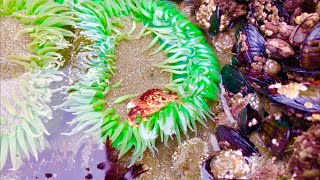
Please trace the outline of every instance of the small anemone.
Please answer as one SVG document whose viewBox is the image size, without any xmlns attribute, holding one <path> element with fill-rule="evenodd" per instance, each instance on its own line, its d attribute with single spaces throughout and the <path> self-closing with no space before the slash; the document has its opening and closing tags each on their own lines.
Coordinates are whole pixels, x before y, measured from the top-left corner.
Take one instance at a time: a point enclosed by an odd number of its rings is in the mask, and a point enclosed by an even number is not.
<svg viewBox="0 0 320 180">
<path fill-rule="evenodd" d="M 212 171 L 213 175 L 218 178 L 228 178 L 226 179 L 241 178 L 239 179 L 245 178 L 251 172 L 251 168 L 246 159 L 242 154 L 243 153 L 239 150 L 235 151 L 236 150 L 230 150 L 226 151 L 221 151 L 215 156 L 214 157 L 210 164 Z"/>
<path fill-rule="evenodd" d="M 208 147 L 206 143 L 202 140 L 198 138 L 194 138 L 184 142 L 184 143 L 178 146 L 177 150 L 174 153 L 172 158 L 173 162 L 173 167 L 172 167 L 175 172 L 179 173 L 180 176 L 182 176 L 182 179 L 198 179 L 201 177 L 201 173 L 200 169 L 201 167 L 201 163 L 208 155 Z"/>
</svg>

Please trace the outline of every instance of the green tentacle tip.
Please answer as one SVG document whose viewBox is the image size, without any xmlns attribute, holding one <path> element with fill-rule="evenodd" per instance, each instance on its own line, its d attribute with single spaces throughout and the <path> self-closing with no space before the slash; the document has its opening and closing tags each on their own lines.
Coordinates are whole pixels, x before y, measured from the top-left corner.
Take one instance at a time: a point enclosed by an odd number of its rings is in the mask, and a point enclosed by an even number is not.
<svg viewBox="0 0 320 180">
<path fill-rule="evenodd" d="M 93 57 L 87 60 L 88 70 L 83 79 L 70 87 L 69 94 L 63 106 L 68 111 L 82 116 L 81 109 L 88 106 L 93 108 L 84 112 L 89 113 L 97 113 L 97 123 L 101 127 L 94 133 L 103 138 L 109 137 L 114 147 L 120 150 L 120 157 L 133 148 L 132 163 L 142 158 L 144 151 L 148 148 L 153 152 L 157 152 L 155 145 L 156 139 L 160 139 L 166 146 L 171 136 L 175 135 L 179 143 L 181 143 L 181 132 L 188 137 L 188 130 L 197 133 L 197 122 L 205 126 L 205 121 L 213 116 L 208 102 L 218 100 L 219 91 L 216 85 L 220 83 L 219 75 L 220 68 L 216 55 L 207 43 L 201 31 L 194 25 L 177 9 L 175 4 L 169 1 L 151 0 L 128 0 L 124 1 L 112 0 L 105 0 L 95 1 L 86 0 L 72 4 L 71 10 L 78 20 L 75 27 L 81 30 L 86 38 L 93 42 L 85 47 Z M 156 66 L 162 70 L 171 73 L 171 81 L 165 86 L 178 98 L 166 104 L 158 111 L 147 116 L 137 114 L 136 119 L 121 120 L 120 115 L 111 107 L 103 108 L 112 105 L 103 101 L 108 93 L 121 85 L 122 81 L 112 85 L 108 82 L 116 72 L 116 59 L 115 52 L 116 44 L 122 40 L 133 40 L 150 34 L 153 38 L 143 51 L 150 49 L 159 44 L 158 48 L 149 55 L 153 55 L 162 52 L 169 56 Z M 89 105 L 85 103 L 74 103 L 74 97 L 81 98 L 81 92 L 92 90 L 92 99 Z M 132 27 L 125 33 L 123 23 L 119 21 L 124 16 L 130 16 L 133 21 Z M 117 98 L 113 103 L 118 104 L 137 95 L 129 94 Z M 143 28 L 135 34 L 137 23 L 143 23 Z"/>
</svg>

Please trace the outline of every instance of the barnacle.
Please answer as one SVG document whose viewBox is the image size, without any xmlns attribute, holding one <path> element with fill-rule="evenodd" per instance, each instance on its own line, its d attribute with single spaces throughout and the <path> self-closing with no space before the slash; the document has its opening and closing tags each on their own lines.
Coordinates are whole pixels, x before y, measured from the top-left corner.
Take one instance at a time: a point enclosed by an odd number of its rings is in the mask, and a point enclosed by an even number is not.
<svg viewBox="0 0 320 180">
<path fill-rule="evenodd" d="M 19 77 L 15 77 L 8 79 L 1 79 L 1 91 L 7 87 L 12 86 L 17 88 L 6 93 L 1 94 L 1 115 L 0 126 L 1 130 L 0 139 L 0 151 L 1 155 L 0 172 L 4 167 L 10 154 L 12 165 L 12 170 L 16 170 L 20 167 L 22 158 L 27 157 L 28 160 L 32 155 L 38 160 L 38 155 L 46 146 L 47 142 L 45 136 L 50 134 L 44 125 L 43 120 L 52 118 L 52 111 L 49 105 L 51 101 L 51 97 L 55 90 L 50 89 L 50 84 L 55 81 L 60 81 L 62 73 L 56 71 L 63 65 L 64 59 L 60 52 L 62 49 L 67 48 L 69 44 L 66 38 L 73 37 L 73 33 L 65 28 L 72 26 L 75 19 L 69 9 L 69 5 L 64 5 L 48 0 L 32 0 L 6 1 L 0 1 L 0 16 L 2 19 L 15 17 L 28 27 L 18 32 L 18 35 L 24 34 L 28 34 L 31 40 L 30 44 L 27 44 L 28 54 L 14 54 L 12 55 L 6 54 L 5 60 L 23 67 L 26 71 Z"/>
<path fill-rule="evenodd" d="M 201 31 L 176 9 L 176 5 L 170 1 L 146 0 L 106 0 L 102 1 L 80 1 L 71 5 L 72 11 L 80 21 L 75 26 L 81 30 L 81 34 L 91 41 L 85 48 L 89 54 L 84 61 L 84 66 L 87 70 L 77 83 L 67 88 L 65 92 L 68 95 L 65 102 L 56 107 L 73 113 L 76 117 L 68 123 L 75 126 L 71 132 L 65 134 L 70 135 L 80 132 L 100 136 L 103 141 L 109 136 L 113 146 L 120 150 L 120 157 L 132 148 L 134 149 L 131 164 L 142 157 L 144 151 L 148 148 L 153 152 L 157 151 L 155 141 L 159 135 L 162 142 L 166 145 L 170 136 L 175 135 L 180 144 L 180 131 L 187 136 L 187 129 L 197 132 L 196 122 L 198 121 L 205 126 L 205 120 L 214 116 L 207 102 L 218 100 L 219 92 L 217 85 L 220 81 L 219 76 L 220 69 L 216 56 L 206 41 Z M 136 117 L 134 124 L 129 124 L 128 120 L 121 120 L 119 115 L 114 108 L 106 107 L 105 97 L 112 87 L 110 79 L 116 72 L 116 58 L 115 52 L 116 44 L 122 40 L 132 40 L 152 34 L 153 39 L 145 49 L 150 49 L 158 43 L 161 45 L 150 55 L 163 51 L 169 57 L 155 66 L 171 74 L 170 83 L 166 85 L 166 89 L 178 95 L 178 100 L 165 103 L 164 107 L 148 116 L 142 121 L 141 117 Z M 132 22 L 132 28 L 127 32 L 121 28 L 121 21 L 125 17 L 129 17 Z M 143 23 L 143 29 L 136 35 L 132 35 L 136 30 L 137 23 Z"/>
</svg>

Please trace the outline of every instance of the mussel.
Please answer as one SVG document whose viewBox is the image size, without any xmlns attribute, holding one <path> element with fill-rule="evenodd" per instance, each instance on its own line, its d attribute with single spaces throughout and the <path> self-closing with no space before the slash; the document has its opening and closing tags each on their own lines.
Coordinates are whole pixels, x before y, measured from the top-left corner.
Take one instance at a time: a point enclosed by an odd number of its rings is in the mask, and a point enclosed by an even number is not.
<svg viewBox="0 0 320 180">
<path fill-rule="evenodd" d="M 265 73 L 259 72 L 249 72 L 245 74 L 245 78 L 249 81 L 247 82 L 252 85 L 255 89 L 255 90 L 259 92 L 261 88 L 266 87 L 267 87 L 272 84 L 279 82 L 281 82 L 281 80 L 276 76 L 271 76 Z"/>
<path fill-rule="evenodd" d="M 213 158 L 214 157 L 211 157 L 209 158 L 203 162 L 202 161 L 201 170 L 201 179 L 204 180 L 213 180 L 215 179 L 213 173 L 212 174 L 210 164 Z"/>
<path fill-rule="evenodd" d="M 235 49 L 236 51 L 236 58 L 240 63 L 245 65 L 249 65 L 254 61 L 255 61 L 260 58 L 266 57 L 265 41 L 264 39 L 256 27 L 250 24 L 246 24 L 238 30 L 238 33 L 236 33 L 236 41 L 237 41 Z"/>
<path fill-rule="evenodd" d="M 306 83 L 299 83 L 292 82 L 285 84 L 277 83 L 265 88 L 260 91 L 262 93 L 273 101 L 287 109 L 286 110 L 289 115 L 295 114 L 298 117 L 303 117 L 308 120 L 316 122 L 320 120 L 317 114 L 320 114 L 320 100 L 319 98 L 320 88 L 318 84 Z"/>
<path fill-rule="evenodd" d="M 219 125 L 216 129 L 216 133 L 219 144 L 222 149 L 226 149 L 241 150 L 243 155 L 246 156 L 250 156 L 254 154 L 259 154 L 259 151 L 251 141 L 246 137 L 242 135 L 235 129 L 223 125 Z"/>
<path fill-rule="evenodd" d="M 250 106 L 250 104 L 248 104 L 245 108 L 241 110 L 238 116 L 237 122 L 240 129 L 240 131 L 243 135 L 247 135 L 253 132 L 259 128 L 261 124 L 261 117 L 257 111 Z"/>
<path fill-rule="evenodd" d="M 313 29 L 307 37 L 301 51 L 300 63 L 302 67 L 309 69 L 315 69 L 320 68 L 320 23 L 319 23 L 313 27 Z"/>
<path fill-rule="evenodd" d="M 240 72 L 232 66 L 230 65 L 225 65 L 222 69 L 221 73 L 222 75 L 222 83 L 223 85 L 228 91 L 233 93 L 234 94 L 241 93 L 244 95 L 246 95 L 254 92 L 252 88 L 247 82 L 241 72 Z"/>
<path fill-rule="evenodd" d="M 291 135 L 291 127 L 289 122 L 287 116 L 281 115 L 277 115 L 280 117 L 276 117 L 274 116 L 270 115 L 265 118 L 264 124 L 263 122 L 260 132 L 263 141 L 266 146 L 270 149 L 272 154 L 278 156 L 282 155 L 290 139 Z"/>
</svg>

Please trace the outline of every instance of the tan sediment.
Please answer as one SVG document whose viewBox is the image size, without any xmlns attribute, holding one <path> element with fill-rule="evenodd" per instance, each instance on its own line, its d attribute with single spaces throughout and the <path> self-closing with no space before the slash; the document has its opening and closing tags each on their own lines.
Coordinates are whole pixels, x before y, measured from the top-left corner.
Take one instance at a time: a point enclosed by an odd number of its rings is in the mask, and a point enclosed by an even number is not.
<svg viewBox="0 0 320 180">
<path fill-rule="evenodd" d="M 25 72 L 24 67 L 16 64 L 10 61 L 7 56 L 10 55 L 24 55 L 29 54 L 26 48 L 26 45 L 31 42 L 30 41 L 29 37 L 26 35 L 21 35 L 19 36 L 17 35 L 18 31 L 23 30 L 21 29 L 27 28 L 21 22 L 16 19 L 12 17 L 0 17 L 0 53 L 0 72 L 1 70 L 0 77 L 2 79 L 10 79 L 18 77 Z"/>
<path fill-rule="evenodd" d="M 29 54 L 26 49 L 26 45 L 31 41 L 27 35 L 23 35 L 17 36 L 17 32 L 27 27 L 16 19 L 12 17 L 0 17 L 0 96 L 10 98 L 13 91 L 17 90 L 19 87 L 18 79 L 25 73 L 25 68 L 22 66 L 14 63 L 9 60 L 8 55 L 25 55 Z M 6 126 L 2 125 L 0 131 L 6 132 L 11 124 L 17 123 L 16 119 L 12 118 L 4 108 L 3 106 L 3 102 L 0 102 L 1 106 L 0 107 L 0 116 L 7 121 L 8 124 Z M 20 109 L 13 104 L 15 109 Z"/>
<path fill-rule="evenodd" d="M 138 94 L 140 95 L 150 89 L 157 88 L 163 89 L 164 85 L 169 83 L 170 78 L 170 74 L 166 72 L 161 72 L 160 74 L 161 69 L 154 66 L 167 58 L 167 55 L 161 52 L 155 55 L 148 55 L 159 47 L 158 45 L 144 52 L 143 50 L 153 39 L 151 35 L 149 35 L 139 39 L 129 40 L 123 40 L 119 42 L 116 46 L 116 54 L 117 58 L 116 65 L 117 69 L 111 80 L 111 84 L 113 85 L 122 80 L 121 86 L 117 88 L 111 89 L 106 98 L 107 106 L 110 107 L 114 107 L 121 116 L 121 120 L 127 118 L 128 111 L 126 107 L 127 103 L 132 99 L 129 99 L 119 104 L 113 104 L 114 100 L 121 96 L 129 94 Z M 123 22 L 127 29 L 131 28 L 132 21 L 127 20 Z M 142 29 L 142 23 L 137 23 L 137 28 L 134 35 Z"/>
<path fill-rule="evenodd" d="M 161 143 L 159 137 L 156 146 L 159 152 L 153 156 L 151 152 L 148 150 L 144 153 L 144 157 L 142 161 L 145 166 L 149 169 L 146 173 L 136 179 L 143 180 L 148 180 L 152 179 L 161 180 L 171 180 L 173 179 L 180 180 L 184 179 L 182 175 L 186 172 L 182 172 L 180 173 L 175 171 L 173 167 L 177 160 L 172 158 L 172 157 L 178 146 L 178 144 L 175 136 L 173 134 L 173 139 L 169 138 L 168 147 Z M 206 142 L 208 143 L 209 149 L 209 154 L 213 152 L 213 149 L 210 143 L 210 134 L 214 132 L 215 127 L 215 123 L 209 119 L 207 123 L 208 128 L 205 127 L 197 123 L 198 131 L 197 136 L 192 131 L 188 130 L 189 138 L 197 137 Z M 182 144 L 188 139 L 181 133 L 181 138 Z M 196 162 L 194 166 L 197 166 Z M 199 172 L 195 172 L 195 173 L 201 173 Z"/>
</svg>

